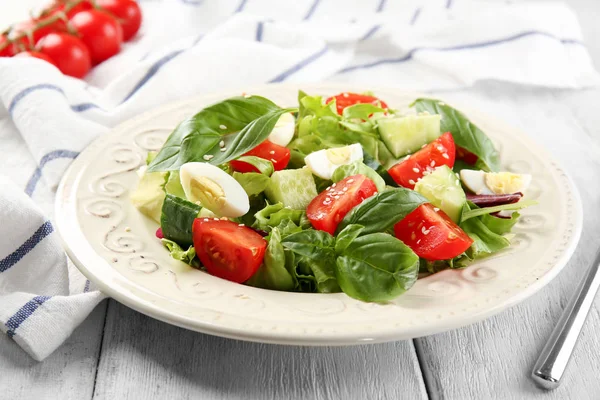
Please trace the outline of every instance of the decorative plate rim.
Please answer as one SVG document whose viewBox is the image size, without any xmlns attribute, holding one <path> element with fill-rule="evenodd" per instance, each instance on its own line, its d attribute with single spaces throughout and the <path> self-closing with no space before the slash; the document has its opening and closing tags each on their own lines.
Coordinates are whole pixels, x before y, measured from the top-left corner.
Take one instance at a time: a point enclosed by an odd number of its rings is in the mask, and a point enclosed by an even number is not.
<svg viewBox="0 0 600 400">
<path fill-rule="evenodd" d="M 224 93 L 197 96 L 151 110 L 122 123 L 90 144 L 70 166 L 63 177 L 56 193 L 56 226 L 68 255 L 82 273 L 99 287 L 101 291 L 120 302 L 142 313 L 171 324 L 205 333 L 232 338 L 267 343 L 313 345 L 346 345 L 407 339 L 441 332 L 472 324 L 487 318 L 530 297 L 547 284 L 564 268 L 574 251 L 581 235 L 583 215 L 579 192 L 568 175 L 545 149 L 538 145 L 526 135 L 498 120 L 458 104 L 459 108 L 472 118 L 482 120 L 503 132 L 513 132 L 511 139 L 517 139 L 522 146 L 533 149 L 540 160 L 545 159 L 543 166 L 553 168 L 548 175 L 566 186 L 564 199 L 569 206 L 562 215 L 556 217 L 569 220 L 559 245 L 544 268 L 519 277 L 521 281 L 512 292 L 498 294 L 493 305 L 476 304 L 455 313 L 432 315 L 430 320 L 412 324 L 400 322 L 393 324 L 388 321 L 389 317 L 402 315 L 400 310 L 378 320 L 372 319 L 357 328 L 348 328 L 348 323 L 338 323 L 339 327 L 333 326 L 328 314 L 308 317 L 302 313 L 300 322 L 293 324 L 276 319 L 268 320 L 250 317 L 230 316 L 214 309 L 191 306 L 162 296 L 132 282 L 115 270 L 107 258 L 98 254 L 86 237 L 79 220 L 77 208 L 83 200 L 77 196 L 86 168 L 106 145 L 117 141 L 118 133 L 127 131 L 168 112 L 174 112 L 196 103 L 206 102 L 210 99 L 224 98 L 241 92 L 232 90 Z M 244 89 L 249 93 L 263 94 L 267 92 L 295 92 L 300 89 L 324 93 L 346 91 L 364 91 L 364 85 L 324 84 L 272 84 Z M 357 301 L 340 294 L 305 294 L 276 292 L 236 285 L 242 296 L 262 296 L 272 301 L 283 296 L 302 296 L 302 300 L 320 302 L 324 298 L 339 300 L 346 307 L 357 307 Z M 476 265 L 457 273 L 475 285 L 489 279 L 488 272 Z M 397 96 L 415 99 L 425 95 L 396 89 L 368 88 L 377 93 L 393 93 Z M 365 308 L 388 307 L 363 302 Z M 549 249 L 541 256 L 549 257 Z"/>
</svg>

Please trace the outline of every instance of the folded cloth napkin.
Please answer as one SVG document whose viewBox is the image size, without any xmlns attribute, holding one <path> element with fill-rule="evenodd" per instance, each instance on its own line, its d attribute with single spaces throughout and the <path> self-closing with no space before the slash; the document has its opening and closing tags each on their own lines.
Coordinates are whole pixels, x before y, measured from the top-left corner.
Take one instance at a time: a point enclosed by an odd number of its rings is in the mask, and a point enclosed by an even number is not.
<svg viewBox="0 0 600 400">
<path fill-rule="evenodd" d="M 255 83 L 320 81 L 361 82 L 367 87 L 381 85 L 420 90 L 440 90 L 468 86 L 479 80 L 492 79 L 547 87 L 578 88 L 596 85 L 600 80 L 587 53 L 575 15 L 562 3 L 517 3 L 446 0 L 413 2 L 324 0 L 284 1 L 272 0 L 192 0 L 152 1 L 140 1 L 145 21 L 136 39 L 124 45 L 121 53 L 96 67 L 84 81 L 66 77 L 50 65 L 35 59 L 0 59 L 0 157 L 2 161 L 0 191 L 0 328 L 36 360 L 41 360 L 54 351 L 104 296 L 73 267 L 64 253 L 52 225 L 53 196 L 64 169 L 93 139 L 121 121 L 155 106 L 189 96 Z"/>
</svg>

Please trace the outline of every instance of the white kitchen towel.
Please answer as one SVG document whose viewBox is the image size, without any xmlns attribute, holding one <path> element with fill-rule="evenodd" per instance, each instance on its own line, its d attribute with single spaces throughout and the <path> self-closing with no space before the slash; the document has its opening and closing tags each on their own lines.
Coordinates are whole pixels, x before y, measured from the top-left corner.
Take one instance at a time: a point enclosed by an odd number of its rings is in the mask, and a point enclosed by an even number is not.
<svg viewBox="0 0 600 400">
<path fill-rule="evenodd" d="M 126 44 L 121 53 L 95 68 L 84 81 L 64 77 L 53 67 L 36 59 L 0 59 L 0 173 L 6 176 L 0 182 L 0 327 L 34 358 L 41 361 L 59 346 L 104 296 L 69 263 L 51 223 L 54 191 L 67 165 L 94 139 L 121 121 L 161 104 L 190 96 L 256 83 L 333 81 L 430 91 L 463 87 L 488 78 L 522 84 L 573 89 L 597 85 L 600 80 L 588 55 L 575 14 L 564 3 L 531 3 L 451 1 L 321 0 L 288 1 L 274 0 L 141 0 L 144 18 L 142 29 L 134 41 Z"/>
</svg>

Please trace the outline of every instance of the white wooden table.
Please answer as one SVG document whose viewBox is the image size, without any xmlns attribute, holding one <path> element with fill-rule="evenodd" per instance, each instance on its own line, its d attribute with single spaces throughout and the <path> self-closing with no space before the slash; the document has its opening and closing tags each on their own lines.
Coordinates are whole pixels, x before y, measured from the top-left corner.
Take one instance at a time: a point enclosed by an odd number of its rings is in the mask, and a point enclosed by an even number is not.
<svg viewBox="0 0 600 400">
<path fill-rule="evenodd" d="M 567 301 L 600 244 L 600 191 L 597 179 L 588 178 L 595 175 L 600 179 L 600 89 L 581 91 L 564 91 L 519 87 L 502 83 L 486 83 L 467 90 L 439 94 L 450 100 L 465 102 L 515 125 L 545 144 L 569 171 L 579 187 L 584 205 L 585 219 L 582 240 L 571 262 L 553 282 L 527 301 L 489 320 L 457 330 L 411 341 L 340 348 L 290 347 L 247 343 L 200 334 L 171 326 L 142 315 L 112 300 L 100 304 L 92 314 L 58 350 L 42 363 L 35 362 L 4 335 L 0 335 L 0 398 L 13 399 L 311 399 L 470 399 L 587 399 L 600 398 L 600 338 L 596 333 L 600 327 L 599 301 L 591 313 L 562 386 L 554 392 L 545 392 L 536 388 L 529 378 L 531 368 Z M 595 0 L 571 0 L 583 27 L 587 45 L 596 63 L 600 67 L 600 42 L 593 42 L 600 34 L 597 18 L 600 14 L 600 4 Z M 592 171 L 587 178 L 577 171 Z"/>
</svg>

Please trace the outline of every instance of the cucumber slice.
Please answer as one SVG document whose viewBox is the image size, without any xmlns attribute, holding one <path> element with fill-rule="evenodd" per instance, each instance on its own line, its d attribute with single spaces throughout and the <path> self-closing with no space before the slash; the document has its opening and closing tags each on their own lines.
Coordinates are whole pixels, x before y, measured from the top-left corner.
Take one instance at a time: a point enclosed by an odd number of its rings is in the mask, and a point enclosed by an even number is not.
<svg viewBox="0 0 600 400">
<path fill-rule="evenodd" d="M 424 145 L 434 140 L 441 135 L 440 126 L 441 115 L 411 115 L 402 117 L 384 118 L 378 120 L 378 128 L 382 139 L 388 148 L 396 158 L 412 153 L 420 149 Z"/>
<path fill-rule="evenodd" d="M 274 172 L 270 179 L 269 184 L 265 190 L 266 197 L 273 203 L 281 202 L 285 207 L 300 210 L 304 210 L 307 206 L 317 195 L 316 185 L 311 172 L 308 168 L 304 168 L 292 170 L 283 170 Z"/>
<path fill-rule="evenodd" d="M 421 178 L 416 184 L 414 190 L 426 197 L 433 205 L 443 210 L 453 221 L 458 223 L 464 206 L 466 202 L 466 196 L 455 173 L 448 166 L 442 166 L 436 168 L 432 173 Z"/>
</svg>

